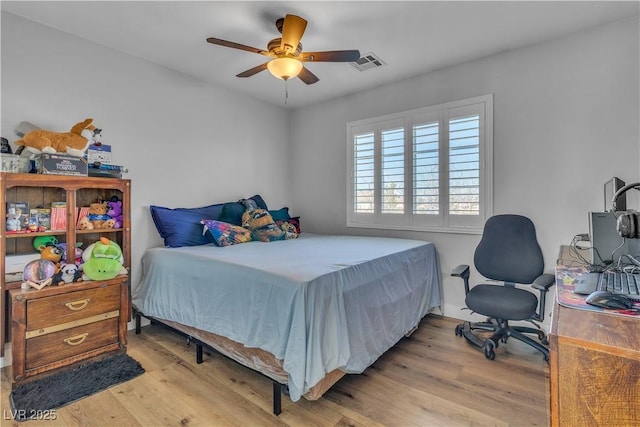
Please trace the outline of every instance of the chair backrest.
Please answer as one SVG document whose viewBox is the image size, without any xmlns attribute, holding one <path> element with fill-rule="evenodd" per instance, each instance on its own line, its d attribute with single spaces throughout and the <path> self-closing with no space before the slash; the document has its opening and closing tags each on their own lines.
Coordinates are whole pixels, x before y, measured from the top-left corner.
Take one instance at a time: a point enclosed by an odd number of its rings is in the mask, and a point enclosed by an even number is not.
<svg viewBox="0 0 640 427">
<path fill-rule="evenodd" d="M 488 219 L 484 227 L 482 238 L 475 251 L 474 262 L 477 271 L 486 278 L 505 282 L 529 284 L 542 274 L 544 269 L 544 261 L 541 249 L 537 241 L 534 224 L 529 218 L 518 215 L 507 214 L 494 216 Z"/>
</svg>

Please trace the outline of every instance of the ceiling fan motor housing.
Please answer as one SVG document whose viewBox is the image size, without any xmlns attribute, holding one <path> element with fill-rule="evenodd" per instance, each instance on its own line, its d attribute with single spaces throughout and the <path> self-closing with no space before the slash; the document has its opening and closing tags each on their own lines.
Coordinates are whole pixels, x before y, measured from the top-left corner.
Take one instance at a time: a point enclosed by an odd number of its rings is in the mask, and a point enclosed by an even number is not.
<svg viewBox="0 0 640 427">
<path fill-rule="evenodd" d="M 281 38 L 277 38 L 270 41 L 267 46 L 268 47 L 268 51 L 275 55 L 279 57 L 287 54 L 288 53 L 281 49 Z M 298 42 L 298 45 L 295 51 L 290 54 L 293 56 L 298 57 L 302 51 L 302 44 Z"/>
</svg>

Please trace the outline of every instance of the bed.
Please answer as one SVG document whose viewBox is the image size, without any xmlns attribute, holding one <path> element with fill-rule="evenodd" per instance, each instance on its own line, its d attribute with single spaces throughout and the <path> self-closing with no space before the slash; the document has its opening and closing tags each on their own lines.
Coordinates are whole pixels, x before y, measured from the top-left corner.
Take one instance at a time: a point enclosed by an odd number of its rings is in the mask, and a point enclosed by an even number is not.
<svg viewBox="0 0 640 427">
<path fill-rule="evenodd" d="M 274 380 L 274 412 L 279 413 L 279 398 L 275 384 L 287 385 L 291 400 L 296 401 L 302 397 L 312 400 L 318 398 L 346 373 L 361 373 L 400 339 L 414 330 L 425 315 L 440 304 L 441 285 L 437 253 L 433 243 L 417 240 L 354 236 L 337 236 L 302 233 L 297 239 L 269 242 L 251 242 L 220 248 L 212 244 L 174 248 L 150 248 L 142 258 L 142 279 L 133 294 L 134 313 L 147 317 L 173 328 Z M 198 347 L 200 361 L 203 347 Z"/>
</svg>

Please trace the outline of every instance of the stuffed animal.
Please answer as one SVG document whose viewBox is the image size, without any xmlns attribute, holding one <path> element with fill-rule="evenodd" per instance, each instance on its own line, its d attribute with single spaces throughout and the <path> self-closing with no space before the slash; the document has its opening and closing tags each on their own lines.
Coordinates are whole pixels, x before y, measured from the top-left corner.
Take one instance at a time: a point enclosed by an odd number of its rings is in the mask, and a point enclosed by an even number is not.
<svg viewBox="0 0 640 427">
<path fill-rule="evenodd" d="M 127 269 L 123 266 L 124 260 L 121 249 L 118 244 L 102 236 L 99 241 L 88 246 L 83 253 L 83 280 L 106 280 L 111 279 L 119 275 L 128 274 Z"/>
<path fill-rule="evenodd" d="M 58 240 L 55 236 L 36 236 L 33 241 L 33 245 L 34 249 L 41 253 L 43 249 L 49 246 L 60 246 Z"/>
<path fill-rule="evenodd" d="M 61 264 L 60 271 L 53 276 L 52 283 L 59 286 L 68 283 L 77 282 L 82 281 L 82 272 L 77 265 L 73 264 Z"/>
<path fill-rule="evenodd" d="M 41 251 L 40 256 L 40 258 L 49 260 L 55 263 L 59 263 L 62 257 L 62 251 L 59 247 L 55 246 L 47 246 Z"/>
<path fill-rule="evenodd" d="M 93 224 L 89 219 L 87 216 L 85 216 L 80 218 L 77 225 L 77 229 L 80 230 L 92 230 L 95 228 Z"/>
<path fill-rule="evenodd" d="M 56 272 L 55 264 L 51 261 L 43 259 L 38 259 L 27 263 L 23 271 L 23 276 L 24 284 L 39 290 L 52 283 L 52 279 Z"/>
<path fill-rule="evenodd" d="M 7 231 L 17 231 L 21 230 L 21 226 L 20 215 L 16 214 L 14 208 L 13 210 L 15 212 L 11 213 L 7 214 L 6 227 Z"/>
<path fill-rule="evenodd" d="M 104 226 L 104 222 L 110 218 L 107 214 L 108 207 L 106 202 L 101 203 L 91 203 L 89 207 L 89 211 L 88 218 L 91 223 L 95 229 L 106 228 L 111 228 L 107 226 Z"/>
<path fill-rule="evenodd" d="M 71 128 L 70 132 L 62 133 L 46 130 L 34 130 L 25 134 L 23 138 L 14 142 L 18 146 L 24 147 L 17 150 L 21 152 L 24 149 L 36 154 L 43 153 L 64 153 L 78 157 L 83 157 L 90 144 L 97 142 L 100 138 L 101 130 L 96 128 L 93 124 L 93 119 L 89 118 L 82 122 L 78 123 Z"/>
<path fill-rule="evenodd" d="M 252 235 L 252 239 L 267 242 L 282 240 L 286 240 L 286 233 L 279 227 L 275 223 L 272 217 L 267 210 L 261 209 L 246 209 L 242 216 L 242 226 L 250 230 Z"/>
<path fill-rule="evenodd" d="M 73 261 L 76 265 L 80 265 L 83 261 L 82 260 L 82 255 L 83 251 L 79 248 L 82 246 L 82 242 L 77 242 L 74 251 Z M 57 244 L 57 247 L 61 249 L 62 252 L 61 263 L 71 263 L 67 258 L 67 244 L 65 242 Z"/>
<path fill-rule="evenodd" d="M 54 264 L 55 268 L 55 273 L 59 272 L 60 267 L 60 263 L 62 256 L 62 250 L 56 246 L 47 246 L 40 252 L 40 257 L 41 259 L 50 261 Z"/>
<path fill-rule="evenodd" d="M 115 220 L 113 228 L 122 228 L 123 222 L 122 205 L 122 201 L 110 201 L 106 203 L 108 207 L 107 214 L 108 216 Z"/>
</svg>

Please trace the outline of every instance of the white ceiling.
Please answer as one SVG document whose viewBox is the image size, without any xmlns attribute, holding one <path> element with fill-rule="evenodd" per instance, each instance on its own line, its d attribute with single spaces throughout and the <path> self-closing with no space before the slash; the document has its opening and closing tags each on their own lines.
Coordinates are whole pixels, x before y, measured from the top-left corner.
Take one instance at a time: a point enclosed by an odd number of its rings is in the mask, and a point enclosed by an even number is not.
<svg viewBox="0 0 640 427">
<path fill-rule="evenodd" d="M 294 108 L 353 93 L 500 52 L 541 42 L 638 14 L 640 2 L 636 1 L 497 1 L 493 2 L 475 1 L 373 1 L 261 1 L 255 2 L 223 1 L 1 1 L 2 10 L 224 87 L 243 92 L 279 106 Z M 284 105 L 285 82 L 272 77 L 267 70 L 245 80 L 234 76 L 265 61 L 265 57 L 249 52 L 213 45 L 206 42 L 206 37 L 215 37 L 263 49 L 269 40 L 278 36 L 274 20 L 287 14 L 297 14 L 309 22 L 302 40 L 304 51 L 359 49 L 362 54 L 373 52 L 385 62 L 386 66 L 361 72 L 348 63 L 313 63 L 306 66 L 321 79 L 309 87 L 296 78 L 288 82 L 289 101 Z"/>
</svg>

